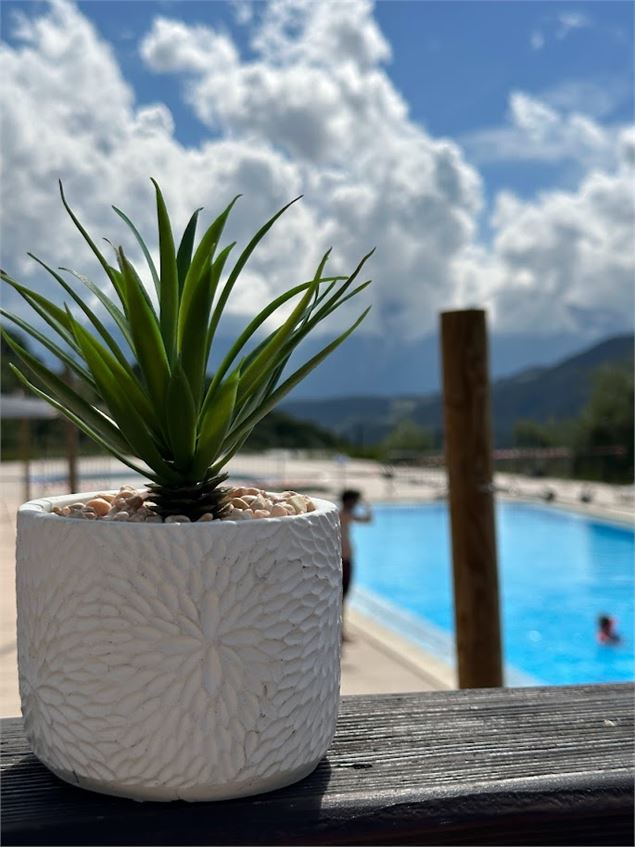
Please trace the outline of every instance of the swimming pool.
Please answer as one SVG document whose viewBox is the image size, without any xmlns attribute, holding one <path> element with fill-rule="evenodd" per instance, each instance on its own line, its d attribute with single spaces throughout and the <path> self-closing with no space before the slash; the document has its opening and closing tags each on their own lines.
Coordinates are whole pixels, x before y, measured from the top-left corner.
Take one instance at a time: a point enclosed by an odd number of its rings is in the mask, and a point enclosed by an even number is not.
<svg viewBox="0 0 635 847">
<path fill-rule="evenodd" d="M 635 679 L 635 657 L 633 647 L 633 558 L 635 543 L 633 528 L 551 507 L 522 503 L 500 502 L 497 507 L 499 567 L 507 683 L 539 682 L 548 684 L 593 683 Z M 352 605 L 385 618 L 384 623 L 426 642 L 426 646 L 447 659 L 451 653 L 453 618 L 448 509 L 446 503 L 426 505 L 383 505 L 375 508 L 373 525 L 354 525 L 356 591 L 352 594 Z M 603 612 L 615 617 L 624 641 L 617 646 L 602 646 L 595 641 L 596 618 Z"/>
</svg>

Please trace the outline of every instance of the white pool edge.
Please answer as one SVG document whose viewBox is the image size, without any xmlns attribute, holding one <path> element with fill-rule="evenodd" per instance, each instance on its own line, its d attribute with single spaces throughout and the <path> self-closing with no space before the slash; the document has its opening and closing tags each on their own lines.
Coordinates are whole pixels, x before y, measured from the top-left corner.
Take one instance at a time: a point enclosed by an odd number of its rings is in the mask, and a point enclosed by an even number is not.
<svg viewBox="0 0 635 847">
<path fill-rule="evenodd" d="M 452 636 L 430 622 L 401 608 L 368 590 L 354 586 L 351 591 L 350 600 L 351 608 L 370 620 L 377 631 L 378 638 L 389 647 L 396 649 L 400 658 L 405 656 L 416 664 L 418 670 L 432 676 L 440 683 L 440 687 L 457 688 L 455 643 Z M 519 669 L 509 663 L 504 664 L 504 684 L 508 687 L 527 687 L 547 685 L 545 681 Z"/>
</svg>

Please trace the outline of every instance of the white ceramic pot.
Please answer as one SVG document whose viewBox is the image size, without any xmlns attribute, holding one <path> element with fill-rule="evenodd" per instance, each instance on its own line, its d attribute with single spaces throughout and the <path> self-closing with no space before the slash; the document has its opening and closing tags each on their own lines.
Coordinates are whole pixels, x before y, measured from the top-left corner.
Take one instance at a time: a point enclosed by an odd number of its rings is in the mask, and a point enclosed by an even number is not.
<svg viewBox="0 0 635 847">
<path fill-rule="evenodd" d="M 147 524 L 63 518 L 50 513 L 51 507 L 87 499 L 92 495 L 73 495 L 27 502 L 18 512 L 17 581 L 19 680 L 26 732 L 36 756 L 63 780 L 94 790 L 141 800 L 218 800 L 274 790 L 307 776 L 324 755 L 334 734 L 339 700 L 341 605 L 339 517 L 335 505 L 316 499 L 316 511 L 291 517 L 189 524 Z"/>
</svg>

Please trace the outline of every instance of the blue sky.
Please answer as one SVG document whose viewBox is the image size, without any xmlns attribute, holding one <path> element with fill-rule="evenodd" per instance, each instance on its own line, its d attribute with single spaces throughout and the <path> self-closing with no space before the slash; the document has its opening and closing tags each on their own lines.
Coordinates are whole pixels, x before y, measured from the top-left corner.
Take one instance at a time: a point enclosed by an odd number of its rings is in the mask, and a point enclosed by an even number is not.
<svg viewBox="0 0 635 847">
<path fill-rule="evenodd" d="M 362 332 L 401 368 L 410 348 L 433 336 L 439 309 L 475 305 L 487 307 L 495 337 L 519 340 L 514 365 L 552 357 L 632 327 L 633 228 L 633 8 L 630 2 L 422 2 L 351 0 L 282 0 L 219 2 L 14 2 L 2 2 L 6 91 L 3 151 L 7 164 L 5 194 L 14 198 L 9 216 L 5 203 L 3 260 L 45 291 L 48 283 L 22 259 L 26 251 L 50 252 L 52 242 L 75 261 L 78 245 L 59 212 L 53 184 L 62 175 L 80 212 L 101 232 L 110 234 L 109 201 L 123 206 L 152 230 L 148 175 L 159 175 L 178 223 L 200 204 L 212 209 L 237 190 L 249 195 L 231 234 L 245 236 L 291 195 L 305 193 L 302 209 L 288 216 L 250 266 L 249 286 L 238 294 L 231 312 L 236 321 L 288 285 L 290 265 L 298 275 L 309 274 L 321 250 L 333 243 L 335 260 L 345 269 L 374 244 L 372 310 Z"/>
</svg>

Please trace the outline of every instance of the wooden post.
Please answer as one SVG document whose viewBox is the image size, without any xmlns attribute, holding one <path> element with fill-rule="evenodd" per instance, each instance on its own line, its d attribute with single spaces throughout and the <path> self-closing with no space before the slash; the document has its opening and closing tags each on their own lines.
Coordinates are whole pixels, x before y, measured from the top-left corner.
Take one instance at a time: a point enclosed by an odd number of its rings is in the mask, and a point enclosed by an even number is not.
<svg viewBox="0 0 635 847">
<path fill-rule="evenodd" d="M 77 466 L 78 444 L 78 429 L 71 421 L 65 418 L 64 423 L 66 439 L 66 451 L 68 475 L 68 487 L 69 493 L 75 493 L 79 491 L 78 470 Z M 72 388 L 72 376 L 69 368 L 65 367 L 65 380 Z"/>
<path fill-rule="evenodd" d="M 445 458 L 449 482 L 458 678 L 460 688 L 497 687 L 503 684 L 492 463 L 491 422 L 489 389 L 486 317 L 483 310 L 468 310 L 441 313 L 445 441 Z"/>
</svg>

